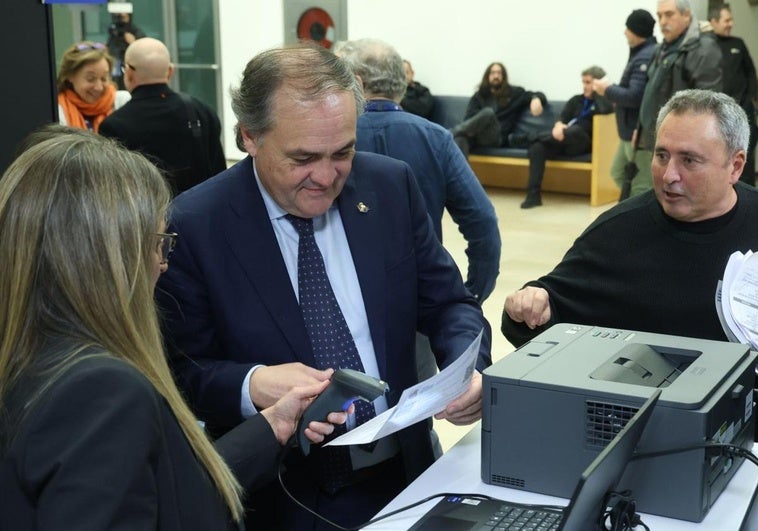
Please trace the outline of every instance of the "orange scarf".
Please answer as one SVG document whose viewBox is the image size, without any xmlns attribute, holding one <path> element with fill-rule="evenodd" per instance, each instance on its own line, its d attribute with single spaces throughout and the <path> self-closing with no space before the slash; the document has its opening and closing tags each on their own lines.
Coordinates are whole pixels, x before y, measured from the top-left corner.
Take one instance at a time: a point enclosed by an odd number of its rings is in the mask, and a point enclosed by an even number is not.
<svg viewBox="0 0 758 531">
<path fill-rule="evenodd" d="M 84 116 L 91 117 L 93 132 L 98 132 L 99 126 L 106 117 L 112 113 L 115 100 L 116 90 L 114 86 L 109 84 L 106 87 L 101 97 L 94 103 L 88 103 L 81 99 L 77 93 L 71 89 L 67 89 L 58 95 L 58 102 L 63 110 L 68 126 L 76 128 L 88 129 Z"/>
</svg>

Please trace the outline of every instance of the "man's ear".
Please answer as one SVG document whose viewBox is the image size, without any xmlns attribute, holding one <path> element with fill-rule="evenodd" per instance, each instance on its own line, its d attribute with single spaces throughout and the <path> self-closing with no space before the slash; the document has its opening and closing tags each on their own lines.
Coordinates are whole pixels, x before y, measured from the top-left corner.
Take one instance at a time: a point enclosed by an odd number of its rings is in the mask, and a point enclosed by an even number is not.
<svg viewBox="0 0 758 531">
<path fill-rule="evenodd" d="M 175 68 L 173 63 L 169 63 L 167 75 L 167 81 L 170 80 L 173 75 L 174 71 Z"/>
<path fill-rule="evenodd" d="M 730 181 L 731 185 L 736 184 L 743 172 L 746 168 L 746 152 L 743 150 L 739 150 L 736 154 L 732 156 L 730 163 L 731 168 Z"/>
<path fill-rule="evenodd" d="M 251 136 L 247 129 L 240 125 L 239 126 L 239 131 L 242 139 L 242 143 L 246 152 L 253 157 L 255 157 L 259 148 L 259 139 L 257 140 Z"/>
</svg>

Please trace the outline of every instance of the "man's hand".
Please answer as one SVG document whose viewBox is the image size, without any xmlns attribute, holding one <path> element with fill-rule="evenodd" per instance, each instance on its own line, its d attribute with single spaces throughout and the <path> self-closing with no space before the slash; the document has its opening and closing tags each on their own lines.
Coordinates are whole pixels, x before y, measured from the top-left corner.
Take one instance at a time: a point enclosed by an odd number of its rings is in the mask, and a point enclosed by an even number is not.
<svg viewBox="0 0 758 531">
<path fill-rule="evenodd" d="M 446 419 L 450 422 L 456 425 L 466 425 L 475 422 L 481 418 L 482 412 L 482 376 L 478 371 L 474 371 L 469 387 L 464 393 L 454 400 L 441 412 L 435 415 L 435 418 L 439 420 Z"/>
<path fill-rule="evenodd" d="M 513 321 L 518 322 L 524 322 L 531 330 L 546 323 L 551 319 L 551 313 L 548 292 L 542 288 L 531 286 L 527 286 L 507 296 L 505 303 L 504 310 Z"/>
<path fill-rule="evenodd" d="M 284 364 L 260 367 L 253 372 L 249 382 L 249 391 L 252 402 L 259 409 L 264 409 L 270 407 L 294 387 L 305 387 L 329 380 L 334 369 L 320 370 L 310 367 L 298 362 Z"/>
<path fill-rule="evenodd" d="M 539 97 L 536 96 L 531 99 L 530 104 L 530 111 L 533 116 L 540 116 L 543 112 L 543 107 L 542 102 Z"/>
<path fill-rule="evenodd" d="M 554 126 L 552 130 L 552 135 L 555 140 L 562 142 L 565 137 L 564 132 L 568 125 L 561 122 L 557 122 Z"/>
<path fill-rule="evenodd" d="M 136 39 L 135 35 L 130 32 L 125 32 L 123 36 L 124 41 L 128 44 L 129 44 L 133 43 Z"/>
<path fill-rule="evenodd" d="M 604 96 L 607 88 L 609 86 L 612 84 L 605 78 L 600 79 L 593 79 L 593 89 L 599 96 Z"/>
<path fill-rule="evenodd" d="M 309 386 L 293 388 L 272 406 L 261 411 L 261 415 L 269 422 L 279 443 L 284 445 L 294 433 L 298 422 L 304 411 L 317 395 L 321 393 L 328 385 L 328 381 L 322 381 Z M 311 422 L 305 429 L 306 436 L 312 443 L 319 443 L 334 430 L 334 424 L 345 424 L 348 412 L 331 412 L 327 418 L 328 422 Z"/>
</svg>

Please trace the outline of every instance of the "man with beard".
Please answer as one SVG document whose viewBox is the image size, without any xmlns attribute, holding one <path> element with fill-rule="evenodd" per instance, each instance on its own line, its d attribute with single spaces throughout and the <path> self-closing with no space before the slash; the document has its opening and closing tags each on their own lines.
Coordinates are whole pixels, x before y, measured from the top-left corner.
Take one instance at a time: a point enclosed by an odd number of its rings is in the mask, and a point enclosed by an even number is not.
<svg viewBox="0 0 758 531">
<path fill-rule="evenodd" d="M 505 67 L 502 63 L 494 62 L 488 66 L 482 78 L 479 89 L 471 98 L 463 122 L 454 127 L 451 131 L 457 144 L 467 158 L 471 148 L 476 146 L 487 147 L 499 147 L 508 146 L 508 136 L 513 132 L 522 113 L 528 108 L 534 117 L 543 113 L 543 106 L 547 104 L 544 93 L 528 91 L 521 87 L 510 85 Z"/>
</svg>

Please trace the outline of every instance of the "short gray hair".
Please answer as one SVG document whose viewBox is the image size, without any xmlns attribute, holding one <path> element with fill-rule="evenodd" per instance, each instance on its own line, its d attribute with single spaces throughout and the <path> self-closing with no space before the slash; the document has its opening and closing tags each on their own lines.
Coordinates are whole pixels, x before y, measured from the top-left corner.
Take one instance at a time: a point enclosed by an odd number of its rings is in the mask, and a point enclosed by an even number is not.
<svg viewBox="0 0 758 531">
<path fill-rule="evenodd" d="M 605 77 L 606 73 L 604 69 L 599 66 L 593 65 L 583 70 L 581 73 L 582 76 L 590 76 L 594 79 L 601 79 Z"/>
<path fill-rule="evenodd" d="M 664 119 L 670 114 L 679 115 L 689 112 L 697 114 L 711 114 L 716 118 L 721 135 L 726 145 L 728 153 L 732 155 L 741 150 L 747 151 L 749 135 L 749 124 L 746 112 L 737 104 L 733 98 L 723 93 L 700 89 L 689 89 L 676 92 L 660 110 L 656 122 L 656 137 Z"/>
<path fill-rule="evenodd" d="M 380 95 L 397 101 L 401 100 L 405 93 L 407 85 L 403 60 L 395 48 L 387 43 L 377 39 L 361 39 L 353 41 L 349 41 L 342 46 L 338 53 L 348 64 L 356 75 L 361 77 L 365 91 L 372 95 Z"/>
<path fill-rule="evenodd" d="M 280 88 L 287 86 L 290 96 L 307 101 L 318 99 L 337 92 L 352 92 L 355 99 L 357 113 L 362 114 L 364 102 L 362 90 L 352 72 L 345 62 L 323 47 L 307 43 L 301 43 L 293 45 L 269 50 L 257 55 L 247 64 L 239 87 L 231 90 L 232 107 L 238 122 L 235 127 L 237 147 L 245 151 L 240 128 L 244 128 L 252 137 L 259 137 L 274 128 L 273 106 L 274 99 Z"/>
</svg>

